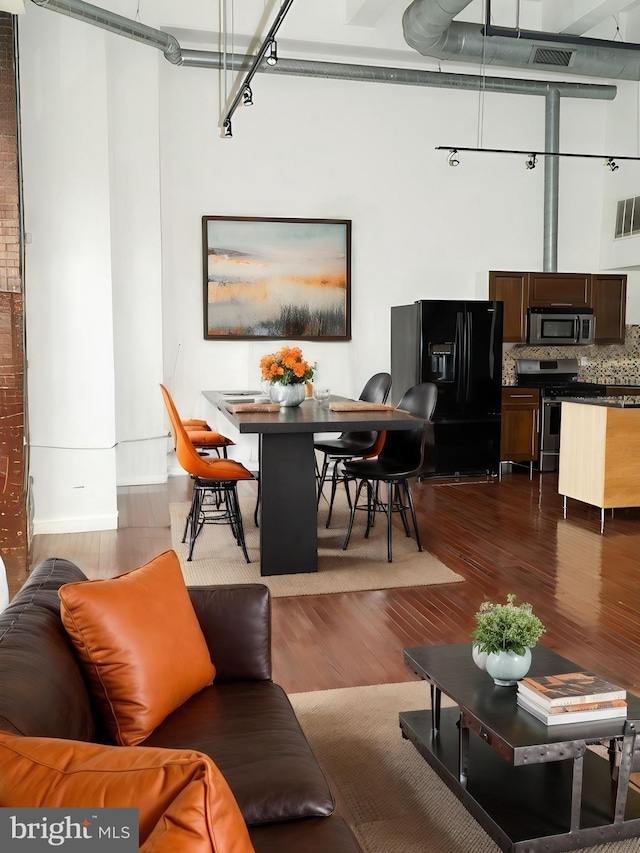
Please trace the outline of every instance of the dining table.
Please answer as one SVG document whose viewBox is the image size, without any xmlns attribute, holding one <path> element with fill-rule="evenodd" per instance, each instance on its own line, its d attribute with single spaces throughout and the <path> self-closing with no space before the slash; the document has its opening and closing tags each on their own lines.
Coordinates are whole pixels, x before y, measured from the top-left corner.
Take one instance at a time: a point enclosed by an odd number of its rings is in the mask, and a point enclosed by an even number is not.
<svg viewBox="0 0 640 853">
<path fill-rule="evenodd" d="M 254 405 L 256 410 L 231 403 L 228 391 L 209 390 L 201 393 L 242 434 L 257 434 L 259 438 L 260 538 L 260 574 L 264 576 L 318 572 L 317 489 L 314 443 L 314 434 L 336 432 L 409 430 L 419 428 L 422 420 L 406 412 L 390 407 L 368 410 L 361 408 L 351 411 L 333 411 L 331 403 L 343 404 L 350 402 L 347 398 L 332 395 L 329 401 L 320 403 L 313 398 L 307 398 L 298 406 L 281 407 L 273 411 L 261 411 L 257 409 L 276 407 Z"/>
</svg>

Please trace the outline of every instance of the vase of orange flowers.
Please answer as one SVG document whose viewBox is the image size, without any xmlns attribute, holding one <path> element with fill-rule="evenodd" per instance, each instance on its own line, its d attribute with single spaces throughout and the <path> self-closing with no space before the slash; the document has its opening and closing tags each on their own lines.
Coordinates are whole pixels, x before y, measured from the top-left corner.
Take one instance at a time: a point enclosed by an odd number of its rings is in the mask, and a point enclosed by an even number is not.
<svg viewBox="0 0 640 853">
<path fill-rule="evenodd" d="M 281 407 L 299 406 L 305 398 L 305 383 L 313 377 L 313 368 L 303 357 L 300 347 L 284 347 L 275 353 L 264 356 L 260 361 L 261 378 L 270 384 L 269 393 L 271 401 L 279 403 Z"/>
</svg>

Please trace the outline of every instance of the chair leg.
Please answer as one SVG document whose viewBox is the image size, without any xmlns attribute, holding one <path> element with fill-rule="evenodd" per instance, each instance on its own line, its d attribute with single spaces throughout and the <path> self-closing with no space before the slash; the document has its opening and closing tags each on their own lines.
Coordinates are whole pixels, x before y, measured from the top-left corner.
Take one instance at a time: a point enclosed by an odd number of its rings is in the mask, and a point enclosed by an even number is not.
<svg viewBox="0 0 640 853">
<path fill-rule="evenodd" d="M 350 539 L 358 501 L 363 486 L 366 481 L 361 480 L 357 487 L 355 497 L 351 509 L 347 533 L 343 545 L 343 550 L 346 550 Z"/>
<path fill-rule="evenodd" d="M 406 512 L 407 507 L 405 504 L 405 498 L 402 493 L 401 488 L 406 485 L 406 481 L 401 484 L 395 484 L 394 488 L 395 502 L 396 510 L 400 513 L 403 525 L 405 531 L 405 535 L 409 538 L 411 534 L 407 519 Z"/>
<path fill-rule="evenodd" d="M 366 481 L 367 493 L 367 523 L 365 533 L 365 538 L 369 538 L 370 531 L 374 524 L 376 511 L 378 510 L 378 482 L 376 482 L 375 491 L 371 481 Z"/>
<path fill-rule="evenodd" d="M 387 488 L 387 534 L 388 556 L 388 562 L 392 562 L 392 511 L 393 489 L 393 484 L 388 480 L 386 484 Z"/>
<path fill-rule="evenodd" d="M 321 471 L 317 475 L 317 506 L 319 506 L 320 500 L 323 494 L 323 489 L 330 460 L 329 454 L 325 454 Z M 317 459 L 316 462 L 317 465 Z"/>
<path fill-rule="evenodd" d="M 194 493 L 192 503 L 192 513 L 189 537 L 189 548 L 187 561 L 191 561 L 196 538 L 202 528 L 200 518 L 203 496 L 202 489 L 196 484 L 194 484 Z"/>
<path fill-rule="evenodd" d="M 261 482 L 259 474 L 256 476 L 257 482 L 257 494 L 255 507 L 254 512 L 254 523 L 256 527 L 259 527 L 259 511 L 261 499 Z"/>
<path fill-rule="evenodd" d="M 418 549 L 421 553 L 423 549 L 420 537 L 418 527 L 414 503 L 410 486 L 407 480 L 404 484 L 407 496 L 407 501 L 409 505 L 413 522 Z"/>
<path fill-rule="evenodd" d="M 328 515 L 325 527 L 329 529 L 337 486 L 338 478 L 338 471 L 339 463 L 337 459 L 335 459 L 331 480 L 331 492 Z"/>
<path fill-rule="evenodd" d="M 228 493 L 228 500 L 232 522 L 232 527 L 238 543 L 242 549 L 246 562 L 250 564 L 250 559 L 247 551 L 244 533 L 242 518 L 237 491 L 237 484 L 234 482 Z"/>
</svg>

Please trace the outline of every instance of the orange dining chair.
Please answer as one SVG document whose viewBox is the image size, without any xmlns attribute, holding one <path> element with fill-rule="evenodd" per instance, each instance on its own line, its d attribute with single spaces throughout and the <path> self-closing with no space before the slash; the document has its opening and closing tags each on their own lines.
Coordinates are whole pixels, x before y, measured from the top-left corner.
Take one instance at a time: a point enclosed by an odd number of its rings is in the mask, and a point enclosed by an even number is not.
<svg viewBox="0 0 640 853">
<path fill-rule="evenodd" d="M 177 458 L 181 466 L 193 478 L 193 489 L 191 505 L 187 517 L 182 541 L 185 542 L 189 535 L 189 548 L 187 560 L 191 562 L 195 542 L 205 523 L 229 524 L 238 545 L 242 548 L 246 561 L 250 562 L 246 546 L 242 519 L 237 492 L 237 481 L 254 479 L 253 474 L 238 462 L 224 458 L 206 459 L 200 456 L 182 422 L 168 390 L 161 383 L 160 387 L 171 423 Z M 205 502 L 207 496 L 212 500 Z"/>
<path fill-rule="evenodd" d="M 200 452 L 200 456 L 207 456 L 210 449 L 214 449 L 220 458 L 221 453 L 224 458 L 227 458 L 227 447 L 236 444 L 233 440 L 217 432 L 213 431 L 207 422 L 201 419 L 181 419 L 180 420 L 186 431 L 189 439 Z"/>
</svg>

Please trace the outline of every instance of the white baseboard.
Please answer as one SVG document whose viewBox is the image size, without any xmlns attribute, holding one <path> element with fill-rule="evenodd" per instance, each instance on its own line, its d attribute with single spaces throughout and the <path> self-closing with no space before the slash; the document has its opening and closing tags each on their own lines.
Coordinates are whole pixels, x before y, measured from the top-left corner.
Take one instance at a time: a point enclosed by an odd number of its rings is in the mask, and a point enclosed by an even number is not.
<svg viewBox="0 0 640 853">
<path fill-rule="evenodd" d="M 141 477 L 130 477 L 117 482 L 117 487 L 132 486 L 138 486 L 162 484 L 167 482 L 168 477 L 166 473 L 162 474 L 152 475 Z"/>
<path fill-rule="evenodd" d="M 77 533 L 107 530 L 113 530 L 118 528 L 118 513 L 111 515 L 87 517 L 41 520 L 34 519 L 33 526 L 33 535 L 48 534 Z"/>
</svg>

